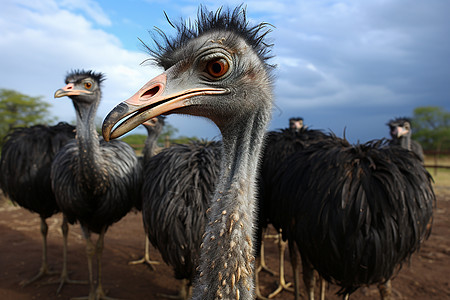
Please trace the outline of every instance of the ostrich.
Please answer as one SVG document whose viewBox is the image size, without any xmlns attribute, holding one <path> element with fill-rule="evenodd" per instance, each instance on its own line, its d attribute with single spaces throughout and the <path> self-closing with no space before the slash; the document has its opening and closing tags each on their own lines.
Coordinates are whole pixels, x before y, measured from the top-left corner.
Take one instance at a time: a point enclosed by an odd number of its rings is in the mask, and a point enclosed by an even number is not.
<svg viewBox="0 0 450 300">
<path fill-rule="evenodd" d="M 166 69 L 163 73 L 150 81 L 132 97 L 114 108 L 105 119 L 103 125 L 103 135 L 106 140 L 120 136 L 146 120 L 157 115 L 170 113 L 187 114 L 206 117 L 213 121 L 221 131 L 223 147 L 221 162 L 221 171 L 208 212 L 208 221 L 206 225 L 199 262 L 199 275 L 194 282 L 193 299 L 252 299 L 254 295 L 253 271 L 254 267 L 253 240 L 254 226 L 255 193 L 254 189 L 258 163 L 266 128 L 270 119 L 272 104 L 272 81 L 270 73 L 272 67 L 267 63 L 270 46 L 265 43 L 265 36 L 270 31 L 264 23 L 253 27 L 249 26 L 244 9 L 239 6 L 232 11 L 220 9 L 216 12 L 210 12 L 201 6 L 196 22 L 182 23 L 175 26 L 178 30 L 178 37 L 171 39 L 161 32 L 163 39 L 152 52 L 156 63 Z M 128 118 L 113 130 L 114 125 L 128 116 Z"/>
<path fill-rule="evenodd" d="M 77 132 L 76 139 L 70 142 L 58 152 L 53 162 L 51 171 L 52 185 L 58 205 L 70 224 L 80 223 L 86 242 L 90 285 L 89 300 L 105 298 L 101 282 L 101 259 L 103 248 L 104 235 L 110 225 L 118 221 L 129 212 L 133 205 L 133 199 L 138 199 L 140 187 L 141 168 L 132 148 L 124 142 L 116 141 L 108 143 L 98 139 L 94 122 L 95 114 L 101 98 L 101 84 L 104 76 L 100 73 L 80 70 L 69 73 L 66 78 L 66 87 L 55 91 L 55 98 L 69 96 L 75 108 L 77 119 Z M 92 268 L 92 258 L 97 255 L 98 270 L 97 275 L 97 288 L 94 283 Z M 96 245 L 91 241 L 91 232 L 99 234 Z"/>
<path fill-rule="evenodd" d="M 389 280 L 419 247 L 423 240 L 428 237 L 431 229 L 432 209 L 435 198 L 431 183 L 431 177 L 414 153 L 399 147 L 388 147 L 386 141 L 373 141 L 360 145 L 352 146 L 345 140 L 330 136 L 330 138 L 313 144 L 304 150 L 294 153 L 281 165 L 274 179 L 272 195 L 276 195 L 280 201 L 279 205 L 273 207 L 272 219 L 280 224 L 287 239 L 296 243 L 303 260 L 309 262 L 323 278 L 341 286 L 340 294 L 349 295 L 362 285 L 383 284 Z M 389 295 L 380 290 L 383 299 L 389 299 Z"/>
<path fill-rule="evenodd" d="M 147 131 L 147 137 L 145 141 L 144 147 L 142 151 L 142 155 L 139 159 L 143 170 L 145 165 L 150 159 L 150 158 L 156 154 L 157 150 L 157 140 L 164 126 L 165 120 L 165 116 L 158 116 L 157 118 L 153 118 L 146 122 L 142 124 Z M 152 270 L 156 270 L 155 269 L 152 264 L 159 264 L 159 262 L 150 260 L 149 251 L 149 242 L 147 236 L 145 239 L 145 246 L 144 255 L 141 259 L 129 262 L 129 264 L 147 264 Z M 142 211 L 142 198 L 138 197 L 134 206 L 137 210 Z"/>
<path fill-rule="evenodd" d="M 277 194 L 273 192 L 273 179 L 283 161 L 284 161 L 293 153 L 306 149 L 311 144 L 329 138 L 328 135 L 319 130 L 307 129 L 303 124 L 303 118 L 291 118 L 289 124 L 289 128 L 268 132 L 266 136 L 266 145 L 263 152 L 262 160 L 259 178 L 259 189 L 258 193 L 259 205 L 259 217 L 258 236 L 259 240 L 263 241 L 262 233 L 270 222 L 277 230 L 282 230 L 282 226 L 276 218 L 272 218 L 272 212 L 277 210 L 282 201 Z M 286 284 L 284 277 L 284 260 L 285 244 L 281 235 L 279 237 L 279 259 L 280 263 L 279 272 L 279 284 L 276 290 L 269 295 L 269 298 L 273 298 L 284 289 L 288 289 L 290 284 Z"/>
<path fill-rule="evenodd" d="M 64 146 L 67 142 L 75 137 L 75 127 L 66 123 L 61 122 L 54 126 L 38 125 L 25 128 L 17 128 L 10 132 L 7 137 L 1 153 L 0 170 L 0 185 L 5 194 L 15 203 L 32 212 L 39 214 L 41 220 L 42 250 L 42 262 L 39 272 L 32 278 L 21 283 L 23 287 L 41 278 L 46 275 L 51 275 L 55 273 L 49 271 L 47 257 L 47 239 L 48 227 L 45 220 L 59 211 L 51 186 L 50 174 L 51 164 L 58 150 Z M 64 269 L 66 266 L 67 235 L 68 231 L 67 222 L 63 219 L 62 229 L 64 240 L 64 252 L 63 274 L 68 275 Z M 73 282 L 66 277 L 66 282 Z"/>
<path fill-rule="evenodd" d="M 298 131 L 304 126 L 303 123 L 303 118 L 299 117 L 293 117 L 289 119 L 289 127 L 291 130 Z"/>
<path fill-rule="evenodd" d="M 404 148 L 414 152 L 418 156 L 423 163 L 424 161 L 424 155 L 422 147 L 419 143 L 411 139 L 412 130 L 411 129 L 411 120 L 408 118 L 402 117 L 404 118 L 398 118 L 390 120 L 387 124 L 389 126 L 392 139 L 390 142 L 391 145 L 399 145 Z"/>
<path fill-rule="evenodd" d="M 220 159 L 222 146 L 220 142 L 193 141 L 187 144 L 176 144 L 162 151 L 148 160 L 143 171 L 144 177 L 142 190 L 143 202 L 143 207 L 142 211 L 145 230 L 152 245 L 159 250 L 164 261 L 174 269 L 175 278 L 183 280 L 183 285 L 177 299 L 187 299 L 190 293 L 190 289 L 197 265 L 205 224 L 207 220 L 206 211 L 209 206 L 220 171 Z"/>
</svg>

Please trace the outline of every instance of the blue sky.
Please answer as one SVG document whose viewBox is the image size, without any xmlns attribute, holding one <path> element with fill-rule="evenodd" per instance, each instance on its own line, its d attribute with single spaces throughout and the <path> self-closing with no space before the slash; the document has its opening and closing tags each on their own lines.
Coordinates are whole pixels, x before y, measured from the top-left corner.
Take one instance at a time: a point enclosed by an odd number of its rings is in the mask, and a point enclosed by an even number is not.
<svg viewBox="0 0 450 300">
<path fill-rule="evenodd" d="M 251 24 L 268 22 L 275 26 L 270 36 L 273 42 L 273 61 L 277 66 L 275 73 L 275 106 L 270 129 L 285 128 L 291 116 L 302 116 L 310 128 L 331 130 L 341 137 L 345 129 L 347 139 L 353 142 L 388 137 L 387 120 L 399 116 L 411 116 L 416 106 L 440 106 L 450 111 L 450 20 L 448 16 L 450 1 L 438 0 L 418 1 L 398 0 L 332 1 L 310 0 L 281 2 L 273 1 L 244 1 Z M 169 35 L 175 34 L 164 17 L 164 11 L 174 20 L 195 18 L 199 1 L 145 0 L 118 1 L 70 0 L 3 0 L 0 12 L 0 88 L 14 89 L 31 96 L 41 96 L 52 105 L 51 113 L 60 120 L 75 121 L 75 115 L 69 98 L 53 99 L 53 92 L 64 85 L 64 77 L 69 70 L 81 68 L 104 72 L 107 78 L 104 85 L 102 102 L 98 111 L 99 120 L 104 118 L 110 109 L 133 94 L 150 79 L 162 71 L 148 64 L 140 64 L 148 57 L 137 38 L 150 42 L 149 31 L 158 26 Z M 209 121 L 194 117 L 170 115 L 167 121 L 179 129 L 179 134 L 207 138 L 221 138 L 218 129 Z M 205 6 L 213 11 L 222 5 L 232 7 L 239 5 L 243 1 L 204 1 Z M 133 133 L 144 133 L 143 129 L 135 129 Z"/>
</svg>

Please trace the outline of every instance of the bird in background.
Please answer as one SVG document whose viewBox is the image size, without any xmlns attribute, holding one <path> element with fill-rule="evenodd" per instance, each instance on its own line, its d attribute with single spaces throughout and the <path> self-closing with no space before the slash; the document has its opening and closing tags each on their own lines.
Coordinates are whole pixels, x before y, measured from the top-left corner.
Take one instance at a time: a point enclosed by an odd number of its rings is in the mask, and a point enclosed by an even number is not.
<svg viewBox="0 0 450 300">
<path fill-rule="evenodd" d="M 40 230 L 42 237 L 42 260 L 40 270 L 33 278 L 23 281 L 20 285 L 25 286 L 47 275 L 52 275 L 58 273 L 49 270 L 47 254 L 47 242 L 48 226 L 45 220 L 60 211 L 52 190 L 50 177 L 51 165 L 56 154 L 66 143 L 75 137 L 75 127 L 63 122 L 53 126 L 39 125 L 17 128 L 13 130 L 6 136 L 1 155 L 0 168 L 0 186 L 4 193 L 10 198 L 12 202 L 30 211 L 38 214 L 41 220 Z M 67 269 L 67 241 L 68 229 L 67 220 L 63 218 L 62 227 L 64 245 L 63 260 L 63 269 L 61 273 L 61 282 L 78 283 L 80 282 L 69 279 Z M 58 293 L 62 288 L 60 284 Z"/>
<path fill-rule="evenodd" d="M 264 137 L 271 115 L 273 96 L 272 67 L 268 62 L 270 49 L 266 36 L 270 31 L 266 23 L 250 26 L 242 5 L 232 10 L 220 9 L 214 12 L 200 6 L 196 21 L 172 24 L 177 30 L 177 37 L 169 38 L 160 30 L 162 38 L 154 48 L 148 47 L 156 63 L 166 71 L 149 81 L 144 87 L 128 100 L 120 104 L 110 112 L 103 122 L 103 135 L 106 140 L 114 139 L 131 130 L 146 120 L 161 114 L 173 113 L 194 115 L 208 118 L 216 124 L 222 135 L 221 171 L 211 203 L 207 213 L 208 217 L 200 255 L 198 273 L 193 286 L 193 300 L 230 299 L 254 299 L 254 264 L 253 237 L 255 222 L 255 183 Z M 122 118 L 126 120 L 116 126 Z"/>
<path fill-rule="evenodd" d="M 76 139 L 71 141 L 58 152 L 53 162 L 51 171 L 52 185 L 56 200 L 58 205 L 70 224 L 80 223 L 86 243 L 90 288 L 88 299 L 106 299 L 102 284 L 101 259 L 104 246 L 104 237 L 108 227 L 117 222 L 130 211 L 139 195 L 141 180 L 141 166 L 132 148 L 126 143 L 119 141 L 114 141 L 107 143 L 97 135 L 94 121 L 101 96 L 101 84 L 104 79 L 104 75 L 93 71 L 75 70 L 68 74 L 65 81 L 67 85 L 55 92 L 55 98 L 67 96 L 71 99 L 75 109 L 77 119 L 76 130 Z M 93 277 L 93 258 L 97 257 L 97 281 Z M 99 235 L 95 245 L 91 239 L 91 232 Z"/>
<path fill-rule="evenodd" d="M 158 148 L 157 141 L 159 136 L 163 129 L 165 122 L 165 116 L 158 116 L 147 121 L 142 124 L 147 132 L 147 137 L 145 141 L 143 150 L 142 151 L 142 155 L 138 158 L 141 164 L 142 170 L 144 171 L 145 164 L 158 152 Z M 161 263 L 160 262 L 151 260 L 150 255 L 150 244 L 146 234 L 145 241 L 144 256 L 140 259 L 128 262 L 132 265 L 141 264 L 146 264 L 152 270 L 157 270 L 153 265 Z M 140 194 L 136 201 L 135 207 L 138 211 L 142 211 L 142 198 Z M 144 178 L 144 175 L 141 177 Z"/>
<path fill-rule="evenodd" d="M 299 132 L 302 128 L 306 128 L 306 126 L 304 126 L 304 122 L 303 118 L 299 117 L 293 117 L 289 119 L 289 129 L 295 131 Z"/>
<path fill-rule="evenodd" d="M 406 149 L 414 152 L 419 158 L 424 163 L 424 155 L 422 146 L 416 141 L 412 140 L 412 128 L 411 124 L 412 124 L 410 119 L 405 117 L 400 117 L 390 120 L 387 124 L 390 129 L 391 140 L 390 143 L 392 145 L 398 145 Z"/>
<path fill-rule="evenodd" d="M 373 284 L 379 285 L 381 299 L 390 299 L 390 280 L 430 234 L 432 217 L 435 200 L 431 177 L 415 154 L 403 148 L 390 146 L 386 140 L 375 140 L 362 144 L 352 145 L 343 139 L 330 135 L 330 138 L 310 145 L 305 150 L 294 152 L 279 168 L 273 182 L 273 194 L 280 200 L 279 205 L 273 207 L 272 221 L 281 225 L 283 235 L 289 242 L 290 247 L 295 245 L 299 249 L 303 265 L 304 279 L 308 294 L 312 285 L 308 284 L 308 274 L 312 274 L 313 269 L 317 270 L 321 277 L 340 286 L 339 293 L 347 297 L 360 287 Z M 291 262 L 297 263 L 296 251 L 291 251 Z M 298 268 L 295 266 L 295 283 L 298 287 Z"/>
<path fill-rule="evenodd" d="M 266 135 L 266 140 L 261 163 L 258 188 L 258 217 L 259 223 L 257 237 L 257 242 L 261 241 L 261 251 L 263 250 L 264 232 L 268 225 L 272 224 L 275 229 L 279 232 L 278 238 L 279 256 L 279 275 L 278 286 L 273 292 L 268 295 L 268 298 L 273 298 L 284 290 L 293 291 L 290 287 L 291 283 L 286 283 L 284 275 L 284 254 L 286 246 L 286 236 L 282 234 L 284 224 L 288 220 L 280 220 L 274 217 L 273 213 L 279 210 L 282 202 L 278 194 L 274 192 L 274 187 L 273 183 L 275 175 L 280 176 L 279 169 L 287 158 L 294 153 L 305 150 L 313 143 L 329 138 L 329 135 L 320 130 L 306 128 L 301 117 L 289 118 L 289 127 L 284 129 L 269 131 Z M 257 298 L 264 299 L 267 298 L 259 294 Z M 261 260 L 263 259 L 263 255 L 261 255 Z"/>
</svg>

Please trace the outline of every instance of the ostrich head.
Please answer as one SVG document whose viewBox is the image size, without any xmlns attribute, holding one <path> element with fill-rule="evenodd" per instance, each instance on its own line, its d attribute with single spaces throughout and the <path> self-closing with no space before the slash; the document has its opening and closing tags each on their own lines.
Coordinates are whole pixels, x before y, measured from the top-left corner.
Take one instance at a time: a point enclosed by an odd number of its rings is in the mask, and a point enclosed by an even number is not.
<svg viewBox="0 0 450 300">
<path fill-rule="evenodd" d="M 397 140 L 402 138 L 403 137 L 410 137 L 412 132 L 411 131 L 411 121 L 409 118 L 403 117 L 401 118 L 397 118 L 389 121 L 389 123 L 387 124 L 390 128 L 390 134 L 392 138 L 392 139 Z"/>
<path fill-rule="evenodd" d="M 289 127 L 291 131 L 300 132 L 301 128 L 303 128 L 303 118 L 299 117 L 294 117 L 289 119 Z"/>
<path fill-rule="evenodd" d="M 266 29 L 266 24 L 250 27 L 247 22 L 244 10 L 239 7 L 230 12 L 219 10 L 215 13 L 207 11 L 203 8 L 199 9 L 198 20 L 194 23 L 173 25 L 178 31 L 177 37 L 170 39 L 162 32 L 158 31 L 164 41 L 164 45 L 155 39 L 156 50 L 146 46 L 152 55 L 154 62 L 165 70 L 162 74 L 152 79 L 133 96 L 113 109 L 104 120 L 103 131 L 105 140 L 119 137 L 149 119 L 158 115 L 174 113 L 195 115 L 210 118 L 223 132 L 231 123 L 239 124 L 254 110 L 262 106 L 271 107 L 271 79 L 268 72 L 271 66 L 266 63 L 270 47 L 264 41 L 264 36 L 271 31 Z M 123 118 L 127 119 L 113 130 L 111 129 Z"/>
<path fill-rule="evenodd" d="M 66 86 L 62 88 L 57 90 L 54 95 L 55 98 L 61 98 L 59 97 L 69 96 L 72 100 L 76 100 L 78 102 L 84 102 L 88 104 L 91 104 L 98 101 L 101 97 L 101 84 L 104 79 L 104 75 L 101 73 L 96 73 L 92 71 L 76 70 L 71 72 L 67 75 L 65 80 Z"/>
<path fill-rule="evenodd" d="M 142 124 L 146 129 L 149 135 L 150 134 L 159 135 L 161 132 L 164 126 L 165 122 L 165 117 L 160 115 L 161 116 L 156 117 L 146 121 L 143 123 Z"/>
</svg>

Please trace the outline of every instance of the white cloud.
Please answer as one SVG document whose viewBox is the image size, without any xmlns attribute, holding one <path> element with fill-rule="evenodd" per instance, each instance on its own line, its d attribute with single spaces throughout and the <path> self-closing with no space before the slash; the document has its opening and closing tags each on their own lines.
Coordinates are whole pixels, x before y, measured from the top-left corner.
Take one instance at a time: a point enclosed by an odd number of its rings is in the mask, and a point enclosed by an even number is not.
<svg viewBox="0 0 450 300">
<path fill-rule="evenodd" d="M 109 110 L 118 103 L 126 99 L 136 91 L 148 80 L 159 72 L 153 68 L 144 67 L 139 64 L 147 57 L 144 53 L 124 50 L 116 37 L 100 29 L 95 28 L 94 24 L 80 14 L 75 13 L 67 8 L 82 9 L 86 10 L 85 4 L 96 8 L 92 1 L 84 1 L 75 6 L 69 1 L 64 6 L 54 1 L 47 0 L 36 3 L 32 1 L 14 2 L 9 1 L 0 14 L 1 25 L 0 30 L 0 64 L 3 68 L 0 72 L 0 88 L 13 89 L 32 96 L 43 95 L 53 106 L 52 112 L 61 120 L 71 121 L 75 119 L 71 102 L 67 99 L 53 99 L 53 92 L 64 85 L 64 78 L 68 71 L 75 69 L 92 69 L 98 72 L 104 72 L 107 77 L 104 86 L 103 100 L 99 108 L 98 115 L 103 118 Z M 90 16 L 97 22 L 105 25 L 107 17 L 98 12 L 95 17 L 91 11 Z M 6 28 L 3 24 L 10 24 Z"/>
</svg>

